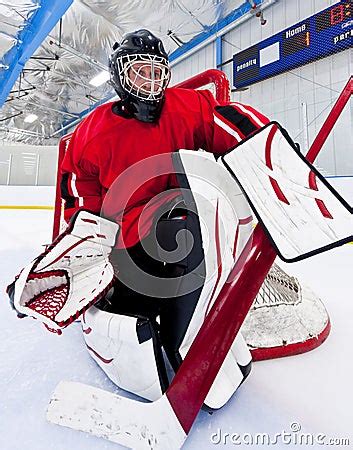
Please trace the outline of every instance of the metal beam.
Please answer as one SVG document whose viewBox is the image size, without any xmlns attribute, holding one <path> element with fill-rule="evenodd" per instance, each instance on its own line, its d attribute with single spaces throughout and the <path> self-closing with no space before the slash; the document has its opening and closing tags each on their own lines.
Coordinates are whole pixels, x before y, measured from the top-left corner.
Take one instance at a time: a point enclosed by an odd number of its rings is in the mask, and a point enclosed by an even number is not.
<svg viewBox="0 0 353 450">
<path fill-rule="evenodd" d="M 4 58 L 5 65 L 9 68 L 0 72 L 0 107 L 2 107 L 14 84 L 18 78 L 28 60 L 34 53 L 49 33 L 73 2 L 73 0 L 40 0 L 40 6 L 33 15 L 27 22 L 25 28 L 18 33 L 17 38 L 17 45 L 7 52 Z"/>
<path fill-rule="evenodd" d="M 197 35 L 183 46 L 175 50 L 169 57 L 170 62 L 178 62 L 194 53 L 215 40 L 220 36 L 226 33 L 239 24 L 239 21 L 249 14 L 253 6 L 247 0 L 244 3 L 225 17 L 219 20 L 205 32 L 201 33 Z M 262 5 L 265 0 L 254 0 L 257 6 Z"/>
<path fill-rule="evenodd" d="M 81 53 L 72 47 L 61 42 L 57 39 L 49 35 L 49 41 L 48 41 L 50 45 L 54 45 L 57 49 L 61 49 L 77 57 L 101 70 L 108 70 L 108 62 L 107 64 L 103 64 L 95 59 L 86 55 Z"/>
<path fill-rule="evenodd" d="M 47 106 L 38 104 L 34 102 L 26 100 L 20 100 L 23 101 L 27 104 L 37 107 L 39 109 L 44 109 L 46 110 L 55 112 L 60 114 L 63 115 L 75 118 L 79 118 L 79 114 L 67 112 L 62 110 L 57 109 Z"/>
<path fill-rule="evenodd" d="M 18 116 L 23 114 L 23 111 L 21 111 L 17 113 L 7 117 L 0 119 L 0 122 L 3 122 L 11 119 Z"/>
<path fill-rule="evenodd" d="M 218 36 L 216 40 L 216 68 L 221 70 L 222 66 L 223 56 L 223 45 L 222 36 Z"/>
<path fill-rule="evenodd" d="M 0 131 L 8 132 L 9 133 L 20 134 L 36 137 L 46 138 L 45 137 L 43 134 L 36 132 L 35 132 L 28 130 L 16 128 L 4 127 L 0 127 Z"/>
<path fill-rule="evenodd" d="M 97 107 L 110 100 L 116 96 L 116 94 L 110 95 L 112 94 L 110 94 L 105 97 L 99 101 L 88 108 L 84 110 L 80 113 L 78 118 L 67 122 L 68 123 L 64 123 L 62 127 L 47 137 L 51 138 L 63 133 L 63 132 L 79 123 L 82 119 L 83 118 Z"/>
</svg>

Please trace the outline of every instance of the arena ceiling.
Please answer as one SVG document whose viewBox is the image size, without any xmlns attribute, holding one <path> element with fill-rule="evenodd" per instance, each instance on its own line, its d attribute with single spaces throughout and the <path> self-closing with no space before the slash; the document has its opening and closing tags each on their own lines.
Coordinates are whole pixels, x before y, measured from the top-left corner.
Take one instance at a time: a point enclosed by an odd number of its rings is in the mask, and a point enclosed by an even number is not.
<svg viewBox="0 0 353 450">
<path fill-rule="evenodd" d="M 106 70 L 109 53 L 113 43 L 120 40 L 125 33 L 140 28 L 147 28 L 162 39 L 171 59 L 175 61 L 188 49 L 221 31 L 226 26 L 248 14 L 254 6 L 260 7 L 263 1 L 257 0 L 138 0 L 6 0 L 0 2 L 0 140 L 45 145 L 55 144 L 71 123 L 77 122 L 94 107 L 112 97 L 114 93 L 108 81 L 96 87 L 89 83 L 95 76 Z M 30 123 L 29 113 L 33 115 Z"/>
</svg>

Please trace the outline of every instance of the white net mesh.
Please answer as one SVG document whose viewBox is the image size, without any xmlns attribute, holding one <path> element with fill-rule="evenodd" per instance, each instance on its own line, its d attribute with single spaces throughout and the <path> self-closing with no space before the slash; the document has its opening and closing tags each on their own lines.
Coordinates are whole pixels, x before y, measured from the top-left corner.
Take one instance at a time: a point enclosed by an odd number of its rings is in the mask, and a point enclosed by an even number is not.
<svg viewBox="0 0 353 450">
<path fill-rule="evenodd" d="M 257 296 L 253 305 L 253 309 L 264 308 L 264 307 L 284 305 L 295 305 L 301 302 L 302 296 L 302 290 L 298 280 L 296 278 L 289 275 L 276 264 L 274 264 L 266 278 Z"/>
</svg>

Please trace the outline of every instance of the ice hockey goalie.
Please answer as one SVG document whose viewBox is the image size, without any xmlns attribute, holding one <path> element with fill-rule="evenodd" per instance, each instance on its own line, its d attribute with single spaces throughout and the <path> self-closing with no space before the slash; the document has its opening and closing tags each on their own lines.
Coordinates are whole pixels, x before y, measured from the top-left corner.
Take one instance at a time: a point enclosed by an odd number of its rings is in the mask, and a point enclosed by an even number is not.
<svg viewBox="0 0 353 450">
<path fill-rule="evenodd" d="M 166 415 L 165 428 L 174 423 L 178 442 L 173 447 L 163 446 L 164 425 L 156 425 L 155 418 L 135 417 L 137 431 L 148 422 L 156 443 L 155 448 L 178 448 L 185 438 L 202 403 L 213 409 L 222 407 L 250 373 L 251 355 L 239 330 L 256 295 L 277 254 L 285 261 L 297 261 L 352 240 L 352 209 L 314 168 L 300 154 L 286 132 L 278 123 L 271 122 L 218 160 L 208 153 L 181 150 L 172 154 L 172 162 L 179 181 L 180 193 L 160 209 L 154 221 L 153 234 L 132 250 L 112 250 L 119 235 L 119 227 L 108 219 L 112 201 L 119 191 L 119 184 L 113 186 L 102 209 L 104 217 L 99 217 L 85 211 L 80 211 L 66 232 L 20 274 L 11 289 L 14 305 L 19 312 L 40 318 L 48 327 L 60 329 L 82 313 L 82 327 L 88 351 L 100 366 L 118 386 L 154 402 Z M 70 388 L 60 388 L 48 416 L 52 421 L 88 431 L 89 426 L 79 421 L 80 400 L 68 400 Z M 144 440 L 139 430 L 134 435 L 129 428 L 120 440 L 116 436 L 111 440 L 138 448 Z M 176 373 L 175 378 L 168 379 L 166 364 L 167 359 Z M 103 428 L 95 422 L 93 433 L 105 436 Z M 107 397 L 90 387 L 89 392 L 97 398 Z M 254 215 L 260 223 L 253 229 Z M 65 419 L 59 405 L 65 405 Z M 50 298 L 51 308 L 47 307 Z"/>
</svg>

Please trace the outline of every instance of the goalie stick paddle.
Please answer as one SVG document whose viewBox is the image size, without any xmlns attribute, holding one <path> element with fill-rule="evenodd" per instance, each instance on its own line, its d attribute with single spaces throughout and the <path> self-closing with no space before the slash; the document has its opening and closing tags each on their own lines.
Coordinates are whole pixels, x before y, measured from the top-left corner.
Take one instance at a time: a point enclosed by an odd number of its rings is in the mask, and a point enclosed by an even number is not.
<svg viewBox="0 0 353 450">
<path fill-rule="evenodd" d="M 87 432 L 134 449 L 179 449 L 183 444 L 231 346 L 261 286 L 277 255 L 261 228 L 258 224 L 231 272 L 228 280 L 223 287 L 166 393 L 157 401 L 150 403 L 143 403 L 86 385 L 70 382 L 61 382 L 54 393 L 48 408 L 47 418 L 50 422 Z"/>
</svg>

